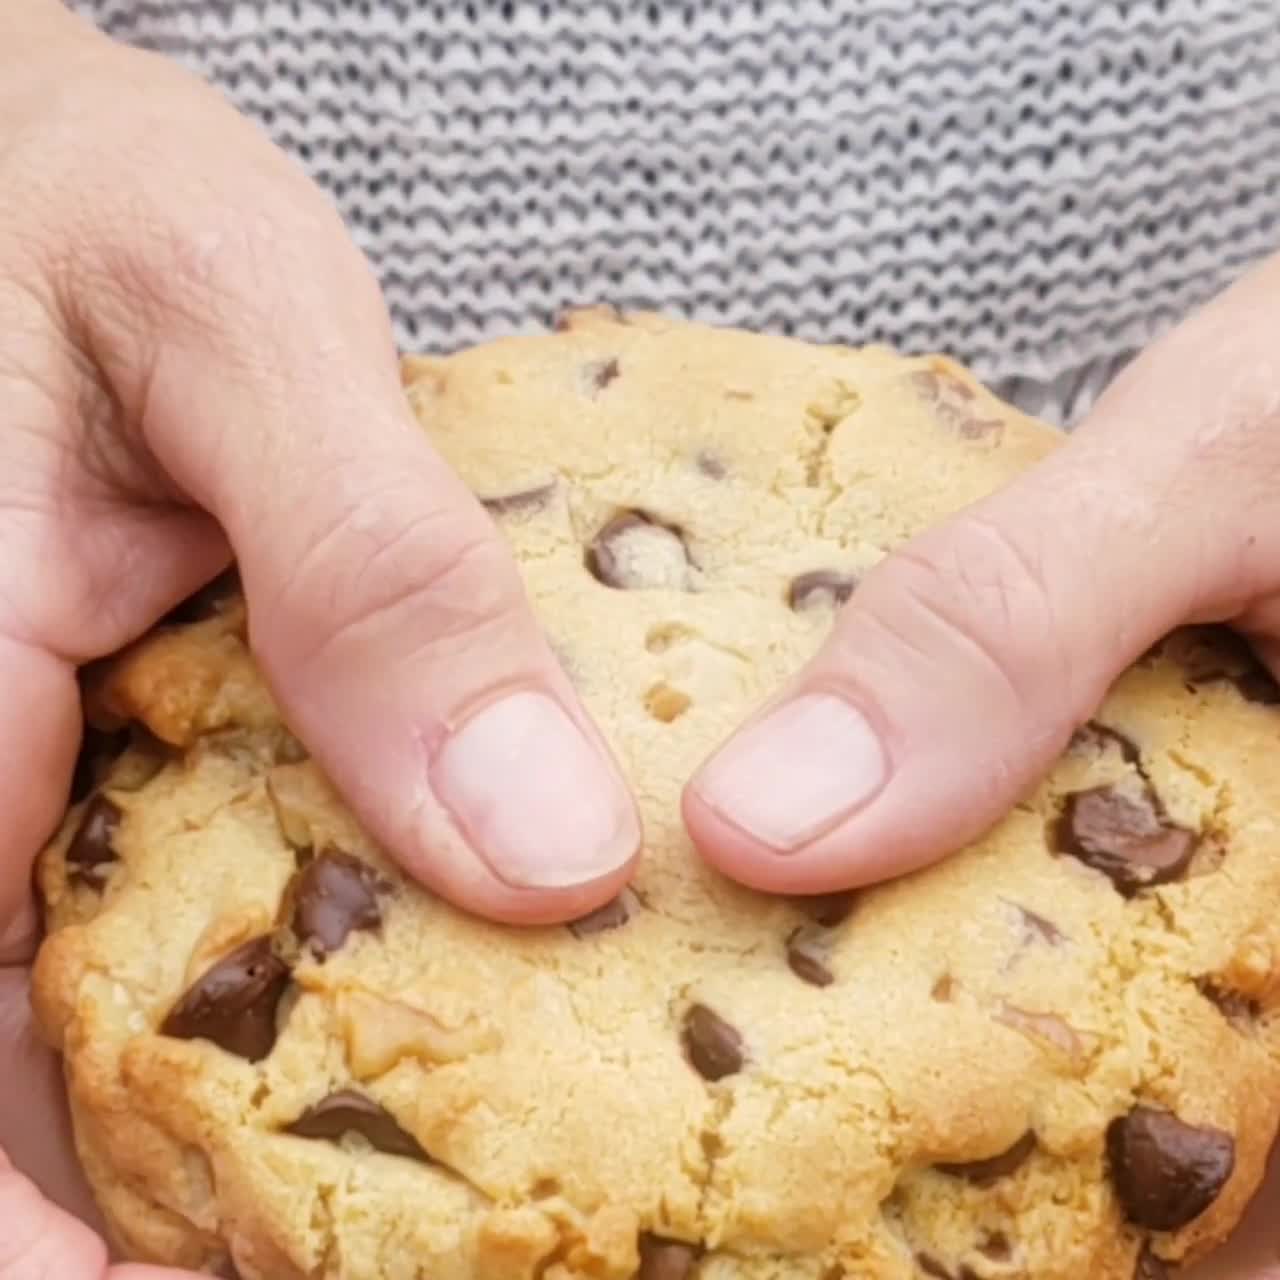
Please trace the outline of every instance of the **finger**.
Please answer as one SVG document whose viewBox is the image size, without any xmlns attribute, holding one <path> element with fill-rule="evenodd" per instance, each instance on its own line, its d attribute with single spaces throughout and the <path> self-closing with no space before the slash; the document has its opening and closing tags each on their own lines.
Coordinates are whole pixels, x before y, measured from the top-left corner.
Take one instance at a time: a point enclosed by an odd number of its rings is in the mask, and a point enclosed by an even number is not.
<svg viewBox="0 0 1280 1280">
<path fill-rule="evenodd" d="M 88 1227 L 41 1197 L 34 1183 L 17 1171 L 0 1149 L 0 1280 L 133 1280 L 198 1280 L 192 1273 L 140 1265 L 109 1268 L 106 1248 L 101 1239 Z"/>
<path fill-rule="evenodd" d="M 1273 442 L 1276 406 L 1280 404 L 1280 317 L 1275 266 L 1246 282 L 1135 363 L 1071 441 L 1012 485 L 905 546 L 868 576 L 845 608 L 827 645 L 775 702 L 711 758 L 686 791 L 685 812 L 691 834 L 712 862 L 748 884 L 775 891 L 815 892 L 863 883 L 911 870 L 965 844 L 1002 816 L 1047 769 L 1122 670 L 1179 622 L 1232 616 L 1262 588 L 1280 550 L 1269 510 L 1280 474 L 1280 446 Z"/>
<path fill-rule="evenodd" d="M 56 1055 L 43 1042 L 35 1026 L 29 997 L 30 971 L 24 967 L 0 969 L 0 1079 L 8 1082 L 0 1100 L 0 1147 L 49 1200 L 95 1229 L 100 1223 L 99 1214 L 76 1156 L 61 1068 Z"/>
<path fill-rule="evenodd" d="M 617 893 L 639 845 L 638 817 L 614 761 L 593 728 L 534 622 L 513 562 L 487 515 L 422 436 L 405 403 L 387 318 L 368 270 L 319 199 L 299 192 L 279 216 L 259 212 L 247 227 L 232 220 L 188 237 L 178 305 L 168 282 L 141 338 L 157 337 L 140 362 L 147 376 L 132 388 L 148 444 L 175 484 L 219 518 L 236 552 L 249 600 L 252 644 L 291 723 L 370 830 L 420 879 L 470 910 L 514 921 L 552 920 L 579 914 Z"/>
<path fill-rule="evenodd" d="M 31 906 L 31 859 L 53 830 L 65 805 L 68 783 L 80 738 L 79 701 L 74 669 L 56 657 L 7 637 L 0 619 L 0 723 L 9 727 L 0 737 L 0 812 L 6 815 L 0 842 L 0 965 L 28 959 L 34 945 L 35 921 Z"/>
</svg>

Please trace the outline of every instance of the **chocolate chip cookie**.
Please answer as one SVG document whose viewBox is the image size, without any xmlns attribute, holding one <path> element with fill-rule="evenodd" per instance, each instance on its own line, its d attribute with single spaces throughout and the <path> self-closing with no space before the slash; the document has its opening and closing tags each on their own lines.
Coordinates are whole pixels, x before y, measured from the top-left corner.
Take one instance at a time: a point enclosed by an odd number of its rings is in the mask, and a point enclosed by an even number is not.
<svg viewBox="0 0 1280 1280">
<path fill-rule="evenodd" d="M 246 647 L 246 610 L 233 580 L 215 585 L 139 643 L 85 677 L 89 736 L 76 799 L 38 870 L 50 932 L 37 963 L 37 1016 L 63 1055 L 81 1155 L 118 1243 L 128 1255 L 254 1280 L 1155 1280 L 1225 1237 L 1258 1184 L 1280 1110 L 1280 710 L 1278 689 L 1241 646 L 1215 630 L 1178 632 L 1121 679 L 1047 779 L 981 841 L 933 870 L 860 894 L 788 900 L 742 889 L 709 870 L 691 848 L 678 816 L 681 784 L 714 745 L 812 652 L 875 563 L 913 534 L 1001 484 L 1056 446 L 1056 434 L 1008 409 L 949 360 L 815 346 L 594 309 L 571 314 L 560 332 L 405 364 L 406 395 L 511 541 L 550 639 L 636 787 L 647 831 L 637 879 L 615 902 L 564 927 L 512 930 L 465 916 L 410 882 L 362 832 L 278 714 Z"/>
</svg>

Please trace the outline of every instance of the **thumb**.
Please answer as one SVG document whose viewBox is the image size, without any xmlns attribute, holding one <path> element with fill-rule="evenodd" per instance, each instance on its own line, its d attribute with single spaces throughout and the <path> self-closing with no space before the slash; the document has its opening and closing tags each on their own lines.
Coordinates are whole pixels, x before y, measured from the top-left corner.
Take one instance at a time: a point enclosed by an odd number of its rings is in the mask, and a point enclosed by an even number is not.
<svg viewBox="0 0 1280 1280">
<path fill-rule="evenodd" d="M 1050 767 L 1076 727 L 1094 713 L 1119 673 L 1181 622 L 1234 618 L 1260 586 L 1263 562 L 1278 550 L 1268 503 L 1280 447 L 1266 427 L 1280 398 L 1280 372 L 1273 354 L 1280 325 L 1256 314 L 1276 289 L 1265 273 L 1243 283 L 1134 363 L 1072 439 L 1010 485 L 905 545 L 868 575 L 844 609 L 825 647 L 776 700 L 714 755 L 690 784 L 685 797 L 685 822 L 705 855 L 728 875 L 774 892 L 824 892 L 910 871 L 964 845 L 1002 817 Z"/>
<path fill-rule="evenodd" d="M 486 916 L 518 922 L 552 921 L 584 913 L 618 892 L 640 844 L 639 819 L 616 766 L 534 621 L 515 563 L 493 521 L 429 443 L 408 409 L 385 310 L 372 275 L 327 204 L 303 184 L 284 183 L 280 195 L 251 191 L 252 215 L 233 207 L 204 214 L 210 221 L 175 233 L 183 248 L 174 262 L 150 245 L 133 267 L 148 280 L 147 302 L 94 343 L 114 356 L 109 373 L 154 458 L 179 490 L 218 519 L 234 550 L 248 601 L 249 641 L 286 718 L 368 829 L 411 873 L 452 901 Z"/>
</svg>

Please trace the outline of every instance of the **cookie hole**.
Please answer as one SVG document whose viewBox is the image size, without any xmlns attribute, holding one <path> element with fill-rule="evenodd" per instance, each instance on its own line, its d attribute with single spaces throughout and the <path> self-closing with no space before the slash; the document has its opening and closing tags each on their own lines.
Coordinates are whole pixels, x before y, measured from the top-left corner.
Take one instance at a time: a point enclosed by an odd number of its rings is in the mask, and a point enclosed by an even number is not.
<svg viewBox="0 0 1280 1280">
<path fill-rule="evenodd" d="M 648 652 L 655 654 L 661 654 L 680 644 L 684 643 L 694 638 L 696 634 L 693 629 L 678 623 L 667 623 L 653 627 L 646 633 L 645 646 Z"/>
<path fill-rule="evenodd" d="M 1005 1233 L 997 1230 L 986 1233 L 977 1247 L 977 1251 L 988 1260 L 1000 1264 L 1013 1262 L 1013 1248 Z"/>
<path fill-rule="evenodd" d="M 663 723 L 672 723 L 685 713 L 692 705 L 692 699 L 685 693 L 665 683 L 659 683 L 649 689 L 644 698 L 645 707 L 653 719 Z"/>
<path fill-rule="evenodd" d="M 560 1181 L 553 1177 L 545 1177 L 537 1180 L 533 1185 L 530 1191 L 530 1198 L 535 1201 L 543 1201 L 555 1198 L 561 1195 L 562 1189 Z"/>
</svg>

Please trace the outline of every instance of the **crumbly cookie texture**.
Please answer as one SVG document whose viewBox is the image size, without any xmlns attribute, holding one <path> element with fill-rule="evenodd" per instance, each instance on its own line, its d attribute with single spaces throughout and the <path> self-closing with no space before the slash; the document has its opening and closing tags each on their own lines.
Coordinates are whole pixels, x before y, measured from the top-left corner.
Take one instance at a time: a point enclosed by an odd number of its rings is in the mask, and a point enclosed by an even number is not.
<svg viewBox="0 0 1280 1280">
<path fill-rule="evenodd" d="M 1046 781 L 980 842 L 931 871 L 864 893 L 793 901 L 743 890 L 705 868 L 681 828 L 679 787 L 708 751 L 816 648 L 860 578 L 897 544 L 1012 477 L 1056 446 L 1056 433 L 1009 410 L 948 360 L 808 345 L 591 308 L 568 316 L 561 332 L 405 364 L 406 393 L 437 444 L 485 502 L 511 542 L 548 635 L 634 783 L 646 825 L 646 853 L 633 886 L 609 907 L 566 927 L 516 931 L 464 916 L 409 882 L 358 827 L 281 721 L 247 651 L 245 609 L 233 586 L 213 589 L 85 682 L 93 733 L 80 795 L 38 869 L 50 932 L 36 967 L 37 1016 L 64 1059 L 80 1152 L 120 1247 L 129 1255 L 258 1280 L 1155 1280 L 1225 1237 L 1259 1182 L 1280 1104 L 1280 786 L 1275 764 L 1280 692 L 1239 647 L 1213 631 L 1179 632 L 1122 679 Z"/>
</svg>

